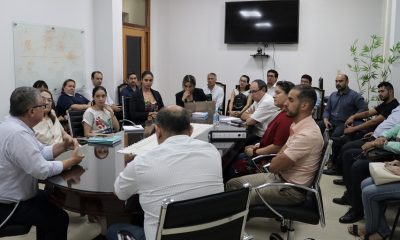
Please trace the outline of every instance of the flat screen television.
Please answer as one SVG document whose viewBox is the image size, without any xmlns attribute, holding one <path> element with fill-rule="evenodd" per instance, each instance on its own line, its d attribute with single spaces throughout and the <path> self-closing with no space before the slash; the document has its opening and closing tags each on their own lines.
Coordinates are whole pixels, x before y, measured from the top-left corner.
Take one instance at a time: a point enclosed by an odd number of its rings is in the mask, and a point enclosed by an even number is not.
<svg viewBox="0 0 400 240">
<path fill-rule="evenodd" d="M 266 1 L 251 1 L 229 2 L 225 2 L 225 38 L 224 42 L 228 44 L 251 43 L 298 43 L 299 23 L 299 0 L 268 0 Z"/>
</svg>

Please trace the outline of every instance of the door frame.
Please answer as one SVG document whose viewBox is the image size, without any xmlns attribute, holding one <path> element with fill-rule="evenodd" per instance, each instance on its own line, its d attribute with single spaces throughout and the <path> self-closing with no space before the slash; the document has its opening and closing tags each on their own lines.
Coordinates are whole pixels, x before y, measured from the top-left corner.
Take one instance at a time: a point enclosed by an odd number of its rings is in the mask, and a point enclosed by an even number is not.
<svg viewBox="0 0 400 240">
<path fill-rule="evenodd" d="M 133 24 L 124 24 L 123 27 L 123 62 L 123 72 L 124 76 L 123 77 L 124 81 L 125 81 L 127 74 L 127 57 L 126 38 L 129 37 L 140 37 L 141 39 L 141 72 L 136 74 L 140 74 L 145 70 L 149 70 L 150 62 L 150 41 L 149 30 L 146 26 L 145 28 L 132 25 Z"/>
</svg>

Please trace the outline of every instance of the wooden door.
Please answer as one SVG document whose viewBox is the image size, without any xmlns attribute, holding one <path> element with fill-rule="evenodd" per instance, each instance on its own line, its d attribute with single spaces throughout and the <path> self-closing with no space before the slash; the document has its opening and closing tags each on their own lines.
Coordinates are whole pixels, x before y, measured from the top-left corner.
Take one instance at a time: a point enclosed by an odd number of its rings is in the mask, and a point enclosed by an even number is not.
<svg viewBox="0 0 400 240">
<path fill-rule="evenodd" d="M 150 63 L 149 54 L 149 34 L 147 28 L 140 28 L 129 26 L 123 25 L 123 64 L 124 80 L 126 77 L 128 72 L 132 72 L 136 73 L 139 79 L 141 74 L 144 70 L 149 70 L 149 61 Z"/>
</svg>

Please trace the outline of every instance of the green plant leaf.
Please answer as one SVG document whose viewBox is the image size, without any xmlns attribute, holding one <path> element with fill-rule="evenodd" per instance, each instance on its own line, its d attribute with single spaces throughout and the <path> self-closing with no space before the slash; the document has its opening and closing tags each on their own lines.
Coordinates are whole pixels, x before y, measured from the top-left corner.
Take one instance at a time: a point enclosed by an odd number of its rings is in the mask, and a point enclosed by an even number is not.
<svg viewBox="0 0 400 240">
<path fill-rule="evenodd" d="M 370 52 L 371 50 L 371 49 L 368 45 L 364 45 L 362 49 L 362 53 L 366 54 Z"/>
</svg>

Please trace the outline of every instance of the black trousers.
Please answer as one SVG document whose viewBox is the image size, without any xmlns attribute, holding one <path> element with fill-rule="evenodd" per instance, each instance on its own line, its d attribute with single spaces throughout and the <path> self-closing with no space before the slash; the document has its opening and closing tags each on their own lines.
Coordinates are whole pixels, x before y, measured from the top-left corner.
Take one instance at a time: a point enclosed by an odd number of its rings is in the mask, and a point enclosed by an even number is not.
<svg viewBox="0 0 400 240">
<path fill-rule="evenodd" d="M 348 195 L 350 199 L 351 206 L 356 213 L 360 215 L 364 214 L 363 213 L 363 206 L 361 192 L 362 194 L 361 183 L 366 178 L 370 177 L 369 166 L 369 161 L 364 158 L 360 158 L 354 162 L 347 173 L 349 175 L 346 182 L 346 186 Z"/>
<path fill-rule="evenodd" d="M 362 151 L 361 147 L 365 142 L 365 141 L 361 139 L 357 139 L 359 140 L 350 141 L 341 146 L 332 146 L 332 160 L 333 162 L 339 170 L 343 170 L 344 172 L 344 162 L 346 161 L 350 161 L 354 162 L 356 160 L 351 158 L 352 155 L 348 155 L 346 152 L 353 149 L 354 150 L 353 154 L 358 151 L 358 153 L 354 155 L 359 155 Z"/>
<path fill-rule="evenodd" d="M 49 202 L 47 195 L 43 190 L 39 190 L 38 194 L 34 197 L 28 200 L 21 202 L 12 216 L 5 224 L 36 225 L 37 237 L 38 240 L 67 240 L 67 232 L 69 221 L 69 217 L 65 211 Z M 2 222 L 10 213 L 14 207 L 14 204 L 0 204 L 0 221 Z"/>
</svg>

